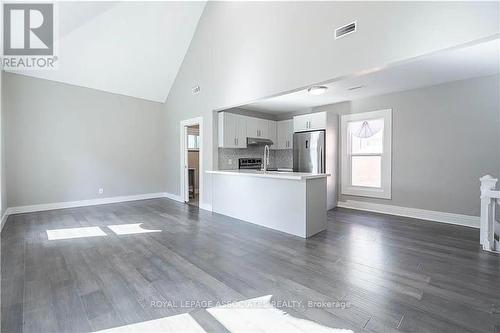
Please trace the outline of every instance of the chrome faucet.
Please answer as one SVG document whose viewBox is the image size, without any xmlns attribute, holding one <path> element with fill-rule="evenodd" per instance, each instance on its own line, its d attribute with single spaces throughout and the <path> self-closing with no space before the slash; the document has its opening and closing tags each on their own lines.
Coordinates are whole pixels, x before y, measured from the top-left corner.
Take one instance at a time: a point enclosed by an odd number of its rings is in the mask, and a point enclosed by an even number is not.
<svg viewBox="0 0 500 333">
<path fill-rule="evenodd" d="M 267 171 L 267 167 L 269 164 L 270 147 L 267 145 L 266 144 L 264 148 L 263 165 L 263 171 L 265 172 Z"/>
</svg>

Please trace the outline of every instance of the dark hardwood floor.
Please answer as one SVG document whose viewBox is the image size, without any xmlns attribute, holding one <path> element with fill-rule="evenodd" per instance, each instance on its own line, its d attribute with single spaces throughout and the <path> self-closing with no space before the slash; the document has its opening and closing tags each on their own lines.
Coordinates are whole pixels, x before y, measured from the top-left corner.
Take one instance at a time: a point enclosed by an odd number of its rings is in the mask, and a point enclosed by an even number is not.
<svg viewBox="0 0 500 333">
<path fill-rule="evenodd" d="M 199 304 L 184 306 L 156 306 L 160 304 L 178 305 L 187 300 L 220 301 L 237 301 L 269 295 L 279 304 L 289 304 L 292 300 L 303 305 L 282 308 L 292 316 L 307 319 L 328 327 L 352 329 L 356 332 L 500 332 L 500 256 L 482 252 L 478 246 L 479 231 L 475 229 L 378 214 L 341 209 L 330 211 L 328 230 L 306 240 L 205 211 L 165 199 L 155 199 L 127 203 L 52 211 L 11 216 L 2 231 L 1 290 L 2 332 L 88 332 L 146 321 L 189 312 L 206 332 L 219 332 L 227 330 Z M 107 236 L 78 238 L 63 240 L 48 240 L 47 230 L 98 226 Z M 145 229 L 157 229 L 161 232 L 117 235 L 108 226 L 142 222 Z"/>
</svg>

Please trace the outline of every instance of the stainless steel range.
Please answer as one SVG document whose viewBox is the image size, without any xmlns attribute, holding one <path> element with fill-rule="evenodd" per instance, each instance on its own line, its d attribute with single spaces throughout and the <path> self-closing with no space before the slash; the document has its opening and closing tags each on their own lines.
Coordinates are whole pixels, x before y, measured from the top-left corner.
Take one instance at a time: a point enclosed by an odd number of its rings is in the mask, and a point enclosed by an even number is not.
<svg viewBox="0 0 500 333">
<path fill-rule="evenodd" d="M 239 159 L 238 168 L 241 169 L 246 169 L 261 170 L 262 166 L 262 158 L 241 158 Z"/>
</svg>

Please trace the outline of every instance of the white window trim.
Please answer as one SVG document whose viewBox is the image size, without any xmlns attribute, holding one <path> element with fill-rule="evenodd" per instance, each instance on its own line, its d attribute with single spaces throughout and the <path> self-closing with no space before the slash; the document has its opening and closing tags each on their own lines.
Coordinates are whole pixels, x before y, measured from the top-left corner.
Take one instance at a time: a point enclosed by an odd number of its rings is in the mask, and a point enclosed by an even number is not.
<svg viewBox="0 0 500 333">
<path fill-rule="evenodd" d="M 388 199 L 392 198 L 391 190 L 392 176 L 392 109 L 385 109 L 376 111 L 352 114 L 345 115 L 341 116 L 341 193 L 347 195 L 381 198 Z M 347 139 L 348 131 L 347 126 L 349 122 L 376 119 L 384 118 L 383 148 L 381 170 L 381 188 L 376 188 L 357 186 L 351 186 L 351 166 L 350 168 L 351 159 L 349 155 L 349 143 Z"/>
</svg>

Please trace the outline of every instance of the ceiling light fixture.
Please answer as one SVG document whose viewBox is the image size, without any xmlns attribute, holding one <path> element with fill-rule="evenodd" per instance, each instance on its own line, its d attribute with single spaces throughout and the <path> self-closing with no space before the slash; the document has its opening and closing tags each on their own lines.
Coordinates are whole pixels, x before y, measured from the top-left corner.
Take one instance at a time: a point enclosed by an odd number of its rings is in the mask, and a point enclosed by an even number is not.
<svg viewBox="0 0 500 333">
<path fill-rule="evenodd" d="M 326 86 L 313 86 L 309 88 L 308 87 L 308 92 L 313 95 L 320 95 L 325 93 L 328 89 L 328 87 Z"/>
<path fill-rule="evenodd" d="M 364 87 L 363 85 L 359 85 L 361 86 L 356 86 L 348 88 L 348 90 L 355 90 L 360 89 Z"/>
</svg>

